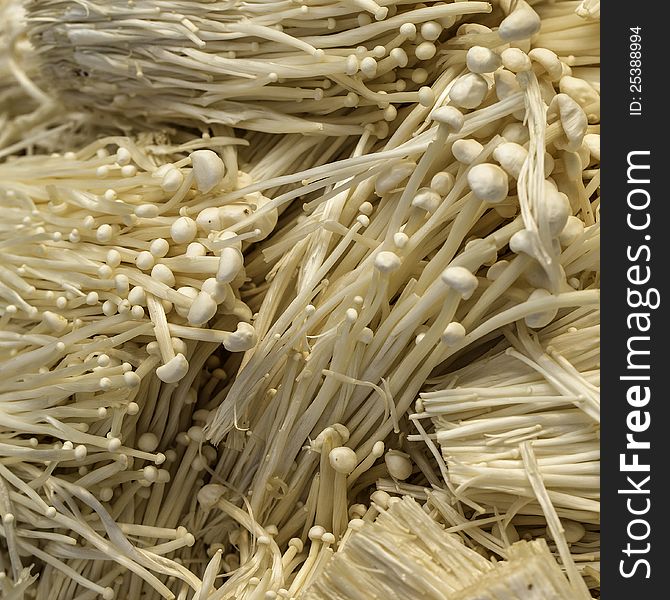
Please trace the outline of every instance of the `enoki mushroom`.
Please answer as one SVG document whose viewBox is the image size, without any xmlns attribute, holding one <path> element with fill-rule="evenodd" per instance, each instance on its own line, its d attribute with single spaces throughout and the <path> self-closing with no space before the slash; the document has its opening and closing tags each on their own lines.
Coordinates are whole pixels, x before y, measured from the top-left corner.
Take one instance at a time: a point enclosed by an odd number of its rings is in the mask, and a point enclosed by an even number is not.
<svg viewBox="0 0 670 600">
<path fill-rule="evenodd" d="M 30 0 L 3 4 L 0 57 L 0 534 L 0 596 L 11 599 L 348 600 L 368 598 L 521 598 L 514 589 L 533 589 L 531 598 L 589 599 L 599 587 L 599 272 L 600 145 L 598 2 L 584 1 L 415 2 L 360 0 L 313 2 L 130 2 Z"/>
</svg>

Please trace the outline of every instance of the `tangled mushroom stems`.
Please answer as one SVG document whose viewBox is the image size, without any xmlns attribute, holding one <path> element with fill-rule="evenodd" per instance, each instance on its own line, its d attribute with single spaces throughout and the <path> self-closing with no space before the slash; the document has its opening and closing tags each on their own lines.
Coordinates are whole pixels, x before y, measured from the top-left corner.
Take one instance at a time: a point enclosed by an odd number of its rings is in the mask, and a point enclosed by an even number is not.
<svg viewBox="0 0 670 600">
<path fill-rule="evenodd" d="M 517 592 L 532 583 L 537 598 L 588 599 L 599 594 L 599 401 L 600 165 L 599 2 L 511 0 L 417 3 L 406 0 L 325 0 L 321 2 L 232 2 L 7 0 L 0 7 L 0 597 L 15 600 L 172 599 L 187 600 L 313 600 L 530 598 Z"/>
</svg>

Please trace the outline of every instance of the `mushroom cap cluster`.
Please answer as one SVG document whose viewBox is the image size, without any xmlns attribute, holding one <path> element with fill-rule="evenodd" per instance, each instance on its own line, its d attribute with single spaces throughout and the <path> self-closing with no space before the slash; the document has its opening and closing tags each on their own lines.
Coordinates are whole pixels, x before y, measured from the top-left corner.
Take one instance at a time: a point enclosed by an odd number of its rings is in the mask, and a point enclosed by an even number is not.
<svg viewBox="0 0 670 600">
<path fill-rule="evenodd" d="M 599 281 L 600 140 L 598 2 L 506 0 L 423 4 L 397 1 L 104 3 L 97 0 L 15 0 L 2 7 L 0 64 L 0 254 L 0 596 L 11 598 L 178 598 L 182 600 L 316 600 L 364 598 L 387 585 L 429 598 L 439 588 L 456 600 L 532 576 L 572 598 L 587 600 L 599 585 Z M 454 579 L 454 561 L 467 567 Z M 406 557 L 408 570 L 390 567 Z"/>
</svg>

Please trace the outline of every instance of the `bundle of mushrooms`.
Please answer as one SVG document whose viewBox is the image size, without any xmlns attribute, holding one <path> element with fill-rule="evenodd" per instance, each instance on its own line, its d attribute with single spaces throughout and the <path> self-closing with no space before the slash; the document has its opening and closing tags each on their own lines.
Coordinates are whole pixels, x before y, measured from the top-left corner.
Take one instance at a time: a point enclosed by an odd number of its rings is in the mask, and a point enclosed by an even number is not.
<svg viewBox="0 0 670 600">
<path fill-rule="evenodd" d="M 599 597 L 599 217 L 600 189 L 599 2 L 591 0 L 505 0 L 414 3 L 410 0 L 288 0 L 284 2 L 208 0 L 0 0 L 0 597 L 10 600 L 349 600 L 421 598 L 440 600 L 586 600 Z"/>
</svg>

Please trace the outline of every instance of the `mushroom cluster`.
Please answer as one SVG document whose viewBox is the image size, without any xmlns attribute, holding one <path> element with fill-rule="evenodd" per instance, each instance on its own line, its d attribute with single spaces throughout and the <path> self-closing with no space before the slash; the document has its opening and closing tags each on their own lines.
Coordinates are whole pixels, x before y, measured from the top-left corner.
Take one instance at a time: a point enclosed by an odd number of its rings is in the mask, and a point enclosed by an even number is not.
<svg viewBox="0 0 670 600">
<path fill-rule="evenodd" d="M 0 57 L 0 114 L 9 132 L 0 140 L 0 595 L 12 599 L 346 600 L 419 596 L 433 598 L 516 597 L 519 582 L 531 582 L 540 597 L 587 600 L 599 593 L 599 299 L 600 143 L 598 2 L 563 0 L 420 3 L 391 0 L 106 3 L 95 0 L 11 0 L 1 31 L 11 43 Z"/>
</svg>

